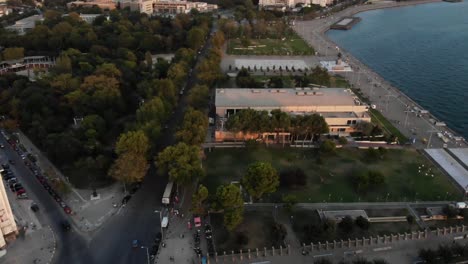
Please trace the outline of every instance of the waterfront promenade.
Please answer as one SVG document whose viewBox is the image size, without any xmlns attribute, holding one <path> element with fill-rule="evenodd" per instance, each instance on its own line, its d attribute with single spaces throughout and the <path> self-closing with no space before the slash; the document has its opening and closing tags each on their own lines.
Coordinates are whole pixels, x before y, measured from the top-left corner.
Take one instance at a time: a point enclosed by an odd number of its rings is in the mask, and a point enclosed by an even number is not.
<svg viewBox="0 0 468 264">
<path fill-rule="evenodd" d="M 395 2 L 385 1 L 379 2 L 369 5 L 361 5 L 351 7 L 325 18 L 306 21 L 296 21 L 294 28 L 297 33 L 313 46 L 318 53 L 320 60 L 335 60 L 340 51 L 344 60 L 350 64 L 354 71 L 347 73 L 341 73 L 350 83 L 354 88 L 360 88 L 362 92 L 393 125 L 409 138 L 416 138 L 416 148 L 442 148 L 446 143 L 448 147 L 454 148 L 459 147 L 467 147 L 466 141 L 457 141 L 447 136 L 448 142 L 442 141 L 437 135 L 437 133 L 445 134 L 449 133 L 454 136 L 459 136 L 447 127 L 438 127 L 434 126 L 435 117 L 431 115 L 423 115 L 419 118 L 413 108 L 424 109 L 385 80 L 371 69 L 362 63 L 351 54 L 330 40 L 324 33 L 334 24 L 342 18 L 352 16 L 360 12 L 377 9 L 399 7 L 403 6 L 436 2 L 441 2 L 438 0 L 429 0 L 427 1 Z M 363 21 L 359 23 L 364 23 L 367 21 Z"/>
</svg>

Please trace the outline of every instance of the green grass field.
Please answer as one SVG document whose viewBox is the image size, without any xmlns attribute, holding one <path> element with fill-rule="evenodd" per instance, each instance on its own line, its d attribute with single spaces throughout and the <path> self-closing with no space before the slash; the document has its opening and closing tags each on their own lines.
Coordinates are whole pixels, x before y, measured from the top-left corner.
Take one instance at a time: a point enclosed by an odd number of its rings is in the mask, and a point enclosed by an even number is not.
<svg viewBox="0 0 468 264">
<path fill-rule="evenodd" d="M 423 156 L 415 150 L 389 150 L 385 158 L 370 163 L 365 160 L 365 151 L 356 149 L 340 149 L 330 156 L 321 158 L 322 164 L 317 163 L 317 154 L 312 150 L 306 150 L 286 148 L 271 148 L 260 147 L 256 148 L 236 149 L 215 149 L 208 153 L 203 163 L 207 175 L 203 182 L 213 194 L 219 185 L 240 180 L 249 164 L 255 161 L 264 161 L 269 162 L 279 171 L 293 167 L 302 168 L 307 176 L 307 186 L 291 190 L 281 189 L 265 198 L 264 201 L 280 202 L 283 194 L 294 194 L 300 202 L 346 202 L 369 201 L 410 201 L 419 200 L 428 201 L 449 199 L 454 200 L 460 198 L 461 194 L 450 181 Z M 367 169 L 379 171 L 386 177 L 386 185 L 361 195 L 355 192 L 350 179 L 353 171 Z M 419 173 L 419 167 L 423 165 L 425 166 Z"/>
<path fill-rule="evenodd" d="M 309 46 L 304 40 L 296 36 L 292 38 L 283 40 L 279 39 L 251 39 L 249 46 L 243 46 L 240 39 L 232 39 L 228 41 L 227 48 L 227 53 L 231 55 L 314 55 L 314 49 Z"/>
</svg>

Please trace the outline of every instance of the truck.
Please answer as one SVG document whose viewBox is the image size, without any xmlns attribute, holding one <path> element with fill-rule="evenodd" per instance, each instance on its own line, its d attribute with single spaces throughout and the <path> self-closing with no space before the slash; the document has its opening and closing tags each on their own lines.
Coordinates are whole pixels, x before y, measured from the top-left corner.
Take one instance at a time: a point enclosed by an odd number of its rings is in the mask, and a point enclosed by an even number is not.
<svg viewBox="0 0 468 264">
<path fill-rule="evenodd" d="M 435 126 L 446 126 L 446 124 L 444 122 L 436 121 L 434 123 Z"/>
<path fill-rule="evenodd" d="M 171 181 L 170 180 L 166 186 L 162 199 L 162 203 L 166 205 L 169 205 L 171 201 L 171 198 L 173 186 L 174 183 Z"/>
<path fill-rule="evenodd" d="M 167 216 L 166 216 L 162 218 L 161 223 L 161 227 L 163 228 L 167 228 L 169 220 Z"/>
<path fill-rule="evenodd" d="M 464 202 L 458 202 L 455 204 L 455 208 L 460 209 L 462 209 L 467 208 L 467 204 Z"/>
</svg>

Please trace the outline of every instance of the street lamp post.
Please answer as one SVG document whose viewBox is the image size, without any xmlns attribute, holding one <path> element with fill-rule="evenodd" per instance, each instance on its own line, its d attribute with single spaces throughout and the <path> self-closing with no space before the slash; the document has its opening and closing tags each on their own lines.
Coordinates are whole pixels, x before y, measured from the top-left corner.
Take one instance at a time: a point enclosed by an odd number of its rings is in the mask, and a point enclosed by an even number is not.
<svg viewBox="0 0 468 264">
<path fill-rule="evenodd" d="M 147 260 L 147 264 L 150 264 L 149 250 L 148 247 L 144 246 L 141 246 L 141 249 L 146 249 Z"/>
</svg>

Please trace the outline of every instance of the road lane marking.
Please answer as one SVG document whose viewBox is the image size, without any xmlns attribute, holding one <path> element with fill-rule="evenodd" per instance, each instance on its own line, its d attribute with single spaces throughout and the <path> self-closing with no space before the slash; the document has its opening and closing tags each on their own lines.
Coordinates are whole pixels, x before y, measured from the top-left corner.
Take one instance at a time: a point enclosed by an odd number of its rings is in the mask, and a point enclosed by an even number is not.
<svg viewBox="0 0 468 264">
<path fill-rule="evenodd" d="M 393 248 L 390 246 L 386 247 L 376 248 L 373 249 L 374 252 L 383 251 L 390 250 Z"/>
<path fill-rule="evenodd" d="M 324 257 L 330 256 L 334 255 L 330 253 L 330 254 L 315 255 L 314 254 L 313 258 Z"/>
</svg>

